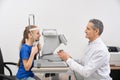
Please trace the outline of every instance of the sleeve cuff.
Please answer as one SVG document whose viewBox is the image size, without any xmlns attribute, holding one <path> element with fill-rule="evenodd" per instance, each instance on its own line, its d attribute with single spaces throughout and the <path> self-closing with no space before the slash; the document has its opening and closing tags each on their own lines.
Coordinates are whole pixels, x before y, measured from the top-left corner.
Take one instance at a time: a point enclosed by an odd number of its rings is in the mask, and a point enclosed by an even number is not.
<svg viewBox="0 0 120 80">
<path fill-rule="evenodd" d="M 68 58 L 66 62 L 69 66 L 73 60 L 72 58 Z"/>
</svg>

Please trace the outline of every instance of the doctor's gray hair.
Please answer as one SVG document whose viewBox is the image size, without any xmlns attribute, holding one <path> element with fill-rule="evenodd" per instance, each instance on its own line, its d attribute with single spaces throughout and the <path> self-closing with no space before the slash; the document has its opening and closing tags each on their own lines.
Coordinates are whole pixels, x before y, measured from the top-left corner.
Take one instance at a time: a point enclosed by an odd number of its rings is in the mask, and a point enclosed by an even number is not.
<svg viewBox="0 0 120 80">
<path fill-rule="evenodd" d="M 99 29 L 99 35 L 101 35 L 103 31 L 104 27 L 102 21 L 101 21 L 97 19 L 92 19 L 88 21 L 94 24 L 93 29 Z"/>
</svg>

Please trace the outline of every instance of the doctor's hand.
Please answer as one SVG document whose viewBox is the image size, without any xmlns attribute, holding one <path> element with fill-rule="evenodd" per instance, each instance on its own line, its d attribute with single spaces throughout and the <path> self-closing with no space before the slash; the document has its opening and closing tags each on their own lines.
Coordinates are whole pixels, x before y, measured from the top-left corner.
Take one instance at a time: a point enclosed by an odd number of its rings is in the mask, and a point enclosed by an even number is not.
<svg viewBox="0 0 120 80">
<path fill-rule="evenodd" d="M 57 52 L 59 56 L 62 60 L 67 61 L 67 59 L 71 57 L 69 54 L 62 50 L 60 50 Z"/>
</svg>

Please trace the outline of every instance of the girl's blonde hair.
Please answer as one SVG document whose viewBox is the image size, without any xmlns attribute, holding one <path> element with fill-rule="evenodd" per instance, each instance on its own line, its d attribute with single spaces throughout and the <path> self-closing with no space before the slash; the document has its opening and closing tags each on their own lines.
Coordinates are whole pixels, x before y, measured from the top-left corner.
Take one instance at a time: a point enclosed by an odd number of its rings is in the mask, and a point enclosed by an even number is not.
<svg viewBox="0 0 120 80">
<path fill-rule="evenodd" d="M 37 26 L 33 25 L 28 25 L 27 27 L 26 25 L 24 32 L 23 33 L 23 37 L 21 41 L 20 48 L 21 50 L 22 45 L 26 43 L 26 39 L 28 39 L 28 34 L 30 33 L 30 29 L 37 28 Z M 20 66 L 20 58 L 17 65 Z"/>
</svg>

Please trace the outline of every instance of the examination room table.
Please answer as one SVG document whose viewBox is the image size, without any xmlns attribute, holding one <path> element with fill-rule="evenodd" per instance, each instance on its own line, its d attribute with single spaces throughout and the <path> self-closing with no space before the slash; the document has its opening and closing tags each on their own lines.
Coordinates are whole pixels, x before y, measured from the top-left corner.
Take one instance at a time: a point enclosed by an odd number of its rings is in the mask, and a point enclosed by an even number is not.
<svg viewBox="0 0 120 80">
<path fill-rule="evenodd" d="M 32 68 L 32 71 L 36 74 L 40 74 L 38 76 L 41 74 L 45 75 L 47 73 L 57 73 L 55 74 L 67 73 L 67 72 L 69 69 L 69 67 L 53 68 L 34 68 L 36 67 Z M 114 65 L 110 66 L 111 70 L 110 76 L 112 77 L 112 80 L 120 80 L 120 66 L 112 66 Z M 53 80 L 52 77 L 49 77 L 49 79 L 44 78 L 46 79 L 41 79 L 43 80 Z M 73 80 L 69 78 L 71 76 L 67 75 L 68 78 L 63 80 Z M 67 76 L 63 74 L 62 76 Z M 41 78 L 41 77 L 40 76 L 40 78 Z M 61 80 L 61 79 L 60 78 L 60 80 Z"/>
<path fill-rule="evenodd" d="M 46 73 L 50 73 L 51 74 L 51 73 L 54 73 L 58 75 L 62 73 L 67 73 L 68 70 L 69 70 L 69 67 L 61 67 L 61 68 L 60 67 L 56 67 L 56 68 L 54 67 L 54 68 L 51 67 L 50 68 L 36 68 L 34 67 L 32 68 L 33 73 L 38 74 L 40 75 L 41 74 L 45 75 Z M 52 76 L 49 77 L 49 80 L 54 80 L 54 79 L 52 79 Z M 67 80 L 71 80 L 69 78 Z M 48 80 L 48 79 L 44 79 L 44 80 Z M 64 75 L 63 75 L 64 76 Z M 39 77 L 39 76 L 38 77 Z M 68 76 L 69 77 L 69 76 Z M 43 80 L 43 79 L 42 80 Z"/>
<path fill-rule="evenodd" d="M 110 66 L 111 70 L 110 76 L 111 76 L 113 80 L 120 80 L 120 66 L 115 66 L 112 65 Z"/>
</svg>

